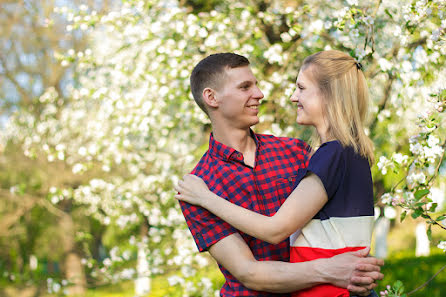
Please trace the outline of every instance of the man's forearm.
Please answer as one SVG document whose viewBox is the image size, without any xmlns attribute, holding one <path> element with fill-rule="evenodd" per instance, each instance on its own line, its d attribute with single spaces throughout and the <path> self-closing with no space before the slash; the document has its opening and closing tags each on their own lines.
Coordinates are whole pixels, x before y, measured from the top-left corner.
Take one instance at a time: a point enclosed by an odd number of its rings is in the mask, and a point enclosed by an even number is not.
<svg viewBox="0 0 446 297">
<path fill-rule="evenodd" d="M 210 247 L 209 251 L 216 261 L 223 266 L 237 279 L 244 285 L 251 289 L 276 293 L 284 293 L 291 292 L 310 287 L 322 283 L 329 283 L 341 287 L 346 288 L 353 285 L 352 292 L 357 293 L 367 292 L 372 284 L 378 279 L 382 279 L 383 275 L 379 271 L 379 267 L 383 265 L 383 261 L 378 259 L 365 257 L 368 253 L 369 249 L 362 250 L 351 253 L 345 253 L 329 258 L 315 260 L 307 262 L 293 263 L 274 261 L 257 261 L 243 239 L 237 232 L 222 239 L 214 245 Z M 361 273 L 356 274 L 358 268 Z"/>
<path fill-rule="evenodd" d="M 330 267 L 335 257 L 328 259 L 319 259 L 314 261 L 298 263 L 294 263 L 275 261 L 257 261 L 243 239 L 237 232 L 222 239 L 214 245 L 210 247 L 209 251 L 212 256 L 219 264 L 223 266 L 238 280 L 245 286 L 251 289 L 261 291 L 265 291 L 273 293 L 283 293 L 292 292 L 326 282 L 330 283 L 332 281 L 327 278 L 324 271 L 325 267 Z"/>
<path fill-rule="evenodd" d="M 322 266 L 324 259 L 315 260 L 315 261 L 296 263 L 291 263 L 275 261 L 253 261 L 247 264 L 243 272 L 241 272 L 238 279 L 247 287 L 259 291 L 264 291 L 274 293 L 285 293 L 297 291 L 323 283 L 330 282 L 329 278 L 321 273 L 317 266 Z"/>
<path fill-rule="evenodd" d="M 379 266 L 383 265 L 382 260 L 365 257 L 369 250 L 341 254 L 333 257 L 298 263 L 291 263 L 272 261 L 250 261 L 241 272 L 239 280 L 247 287 L 256 290 L 277 293 L 284 293 L 296 291 L 317 285 L 323 283 L 327 283 L 344 288 L 349 288 L 352 293 L 360 294 L 368 291 L 375 286 L 376 280 L 382 279 L 383 275 L 379 271 Z"/>
</svg>

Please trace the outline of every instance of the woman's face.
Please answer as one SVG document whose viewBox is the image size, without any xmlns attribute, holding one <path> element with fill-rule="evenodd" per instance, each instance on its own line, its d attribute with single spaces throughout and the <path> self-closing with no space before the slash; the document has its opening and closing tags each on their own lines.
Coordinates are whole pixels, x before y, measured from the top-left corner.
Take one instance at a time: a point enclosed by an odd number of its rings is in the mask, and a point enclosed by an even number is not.
<svg viewBox="0 0 446 297">
<path fill-rule="evenodd" d="M 303 70 L 301 69 L 297 78 L 295 91 L 290 98 L 292 102 L 297 103 L 297 123 L 301 125 L 310 125 L 315 126 L 318 131 L 322 128 L 326 128 L 326 122 L 324 118 L 323 106 L 324 102 L 318 86 L 311 77 L 311 65 Z"/>
</svg>

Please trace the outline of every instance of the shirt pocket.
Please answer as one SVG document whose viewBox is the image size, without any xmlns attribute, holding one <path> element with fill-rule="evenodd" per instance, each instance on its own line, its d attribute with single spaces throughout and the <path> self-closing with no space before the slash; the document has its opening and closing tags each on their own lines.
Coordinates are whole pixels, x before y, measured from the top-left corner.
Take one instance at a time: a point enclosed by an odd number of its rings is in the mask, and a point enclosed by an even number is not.
<svg viewBox="0 0 446 297">
<path fill-rule="evenodd" d="M 287 176 L 287 177 L 277 179 L 275 184 L 276 196 L 278 200 L 279 198 L 281 205 L 284 201 L 298 185 L 305 175 L 307 171 L 306 169 L 299 169 L 297 173 L 297 174 Z"/>
</svg>

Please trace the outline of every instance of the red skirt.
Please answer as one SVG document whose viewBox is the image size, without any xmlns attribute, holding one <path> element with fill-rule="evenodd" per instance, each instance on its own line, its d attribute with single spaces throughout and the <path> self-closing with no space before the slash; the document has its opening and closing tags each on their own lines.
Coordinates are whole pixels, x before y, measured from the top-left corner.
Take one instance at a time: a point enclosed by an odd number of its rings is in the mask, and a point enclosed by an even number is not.
<svg viewBox="0 0 446 297">
<path fill-rule="evenodd" d="M 291 246 L 290 255 L 290 262 L 295 263 L 300 262 L 304 262 L 322 258 L 329 258 L 342 253 L 355 251 L 363 249 L 365 247 L 349 247 L 338 249 L 327 249 L 304 247 L 295 247 Z M 351 295 L 347 289 L 342 288 L 329 284 L 322 284 L 307 289 L 301 290 L 292 294 L 293 297 L 348 297 Z"/>
</svg>

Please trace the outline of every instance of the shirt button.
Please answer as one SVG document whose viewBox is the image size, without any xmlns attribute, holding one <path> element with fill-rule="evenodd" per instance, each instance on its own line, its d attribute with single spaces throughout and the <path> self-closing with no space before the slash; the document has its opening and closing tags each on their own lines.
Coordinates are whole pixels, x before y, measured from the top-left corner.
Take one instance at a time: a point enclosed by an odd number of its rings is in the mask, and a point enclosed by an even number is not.
<svg viewBox="0 0 446 297">
<path fill-rule="evenodd" d="M 242 158 L 242 154 L 241 153 L 237 153 L 237 157 L 240 158 Z"/>
<path fill-rule="evenodd" d="M 293 177 L 288 177 L 288 181 L 292 182 L 294 179 Z"/>
</svg>

